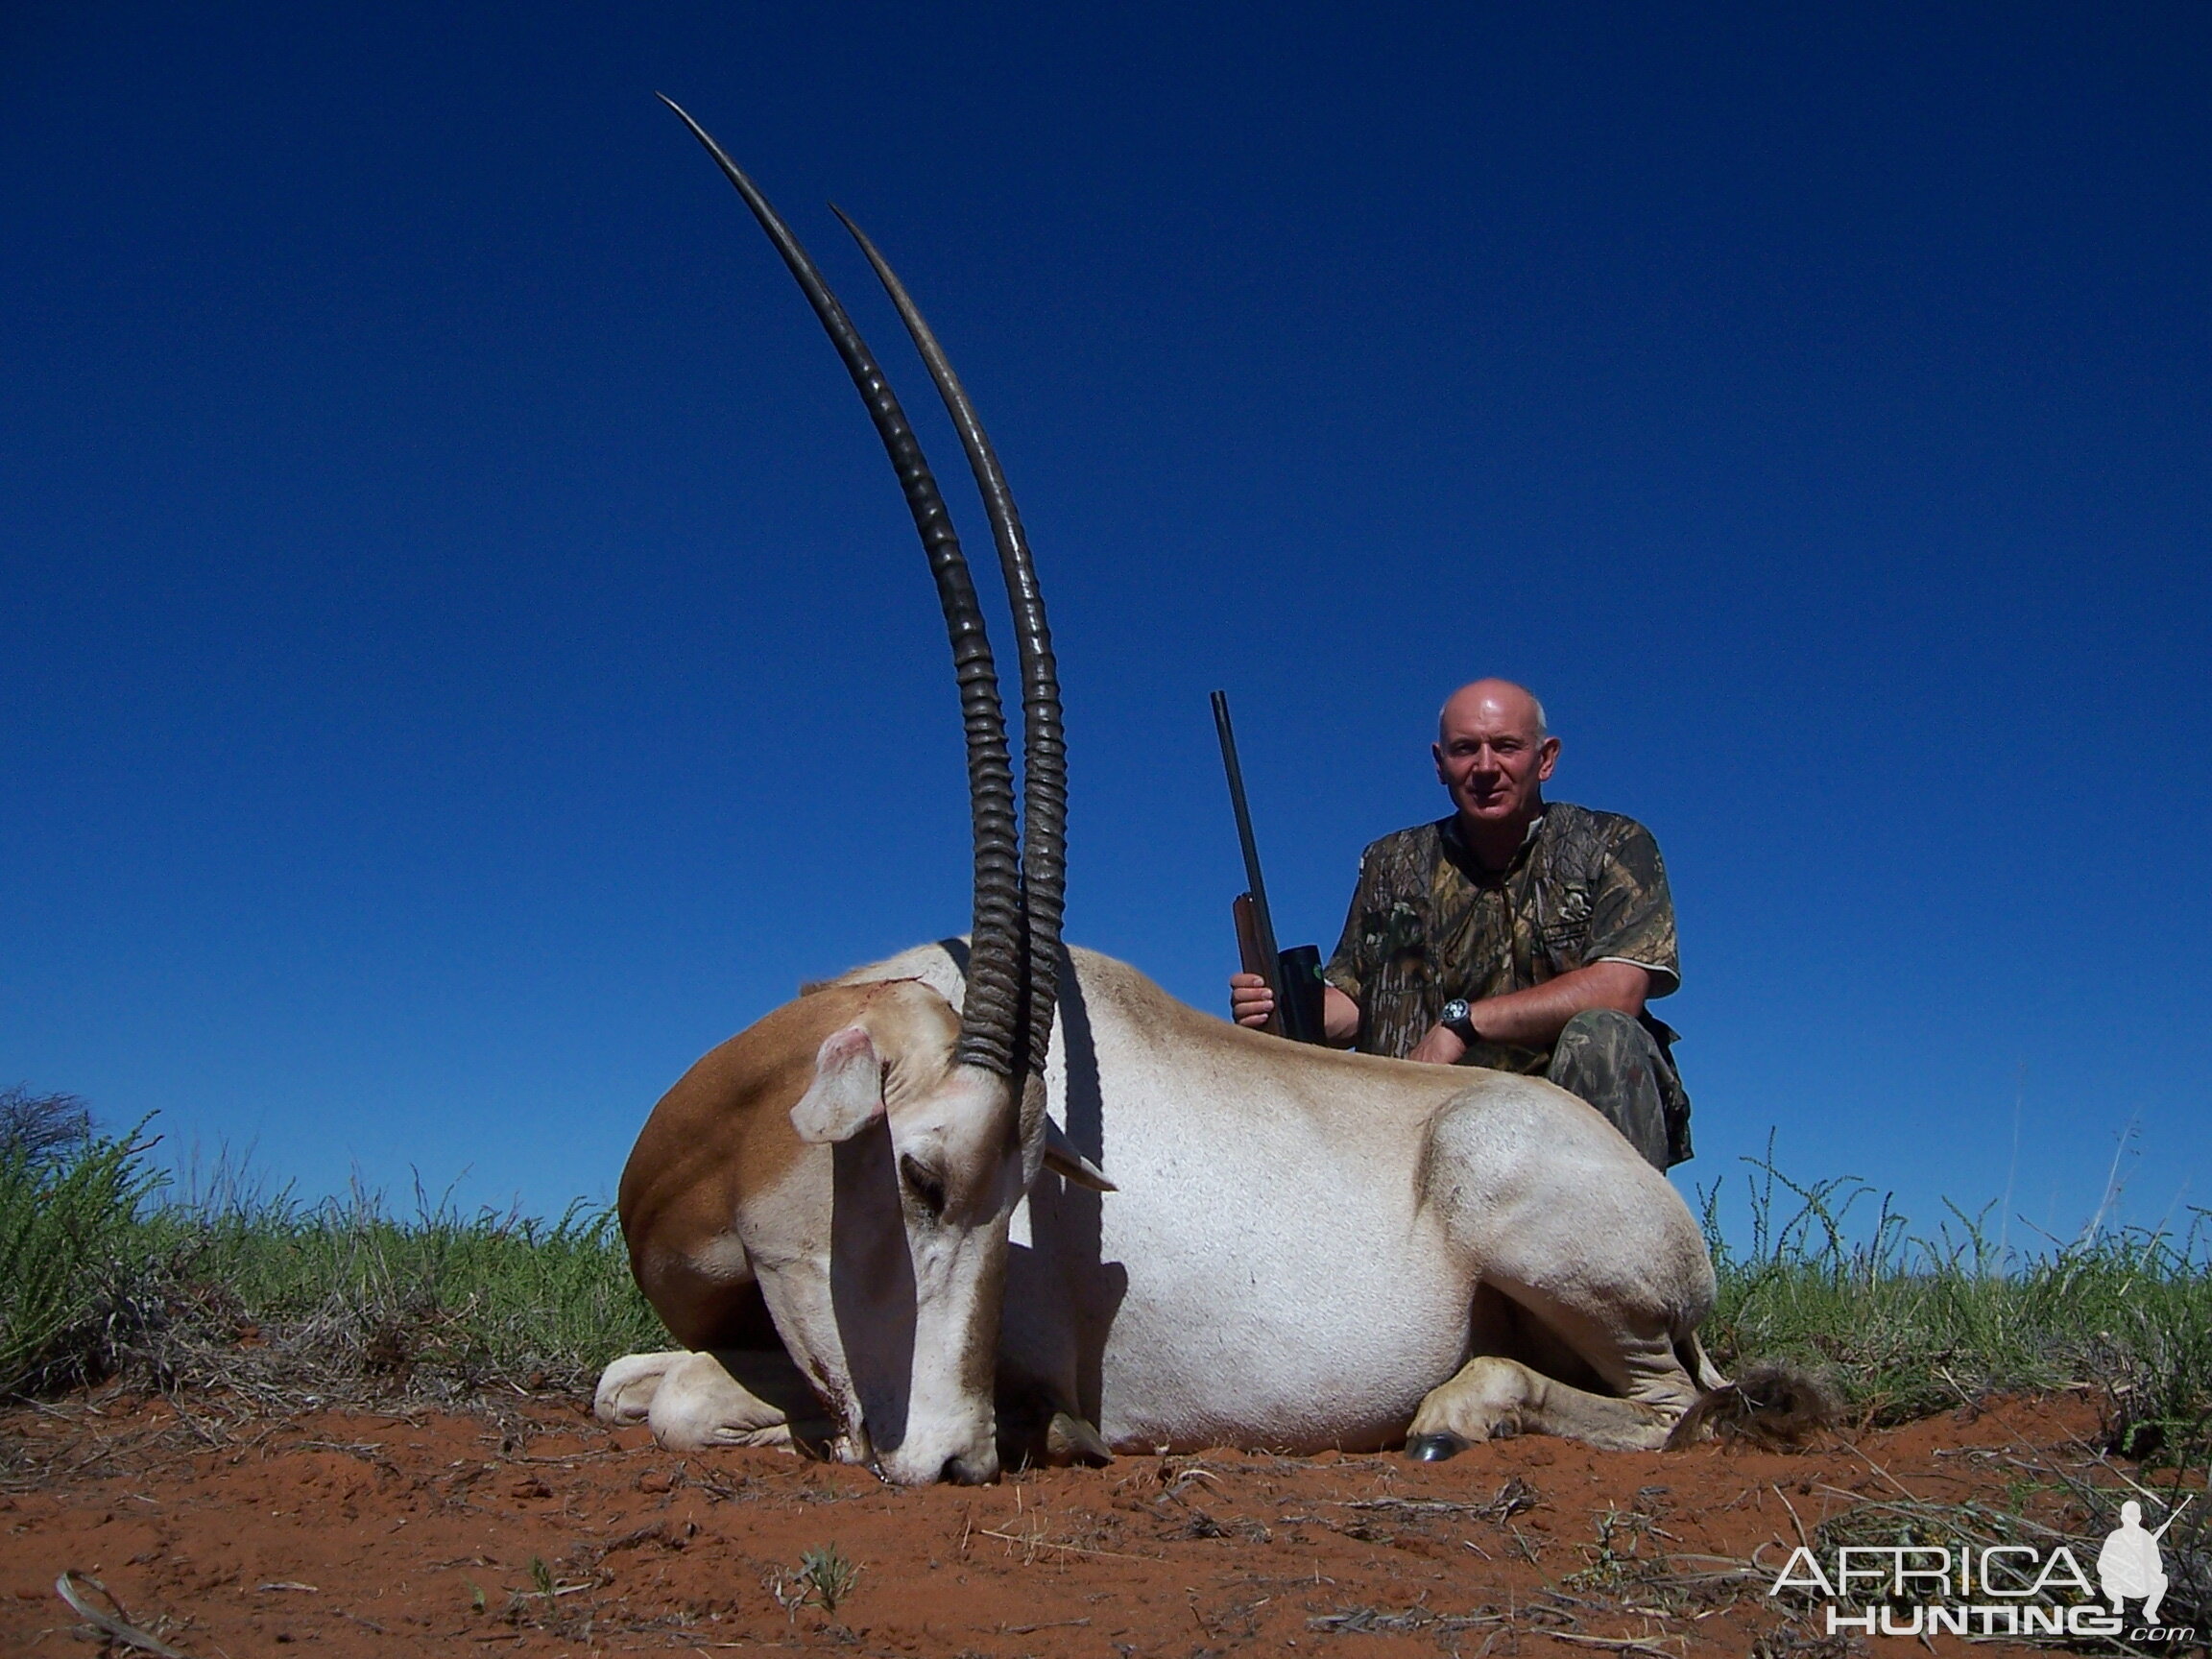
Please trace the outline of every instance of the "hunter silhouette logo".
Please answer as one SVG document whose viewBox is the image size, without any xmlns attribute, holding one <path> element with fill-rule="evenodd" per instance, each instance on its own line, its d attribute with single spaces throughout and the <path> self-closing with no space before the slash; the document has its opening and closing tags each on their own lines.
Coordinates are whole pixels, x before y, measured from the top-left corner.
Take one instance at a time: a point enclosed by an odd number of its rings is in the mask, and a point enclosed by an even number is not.
<svg viewBox="0 0 2212 1659">
<path fill-rule="evenodd" d="M 2125 1599 L 2142 1599 L 2141 1619 L 2146 1625 L 2156 1625 L 2159 1606 L 2170 1582 L 2164 1571 L 2158 1541 L 2193 1500 L 2193 1494 L 2152 1532 L 2141 1525 L 2141 1505 L 2131 1499 L 2122 1505 L 2122 1526 L 2109 1534 L 2101 1549 L 2096 1568 L 2100 1586 L 2115 1616 L 2122 1613 Z"/>
</svg>

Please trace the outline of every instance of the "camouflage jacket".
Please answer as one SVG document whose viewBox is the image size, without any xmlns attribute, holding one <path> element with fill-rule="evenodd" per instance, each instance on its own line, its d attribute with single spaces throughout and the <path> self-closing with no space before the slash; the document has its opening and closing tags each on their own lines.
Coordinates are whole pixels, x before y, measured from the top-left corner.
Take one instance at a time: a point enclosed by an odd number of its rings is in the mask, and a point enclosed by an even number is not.
<svg viewBox="0 0 2212 1659">
<path fill-rule="evenodd" d="M 1674 914 L 1656 841 L 1645 828 L 1624 816 L 1551 803 L 1506 871 L 1487 872 L 1467 853 L 1454 816 L 1387 835 L 1367 847 L 1341 938 L 1323 974 L 1360 1005 L 1362 1017 L 1357 1046 L 1362 1051 L 1403 1058 L 1434 1024 L 1445 1003 L 1457 997 L 1473 1001 L 1541 983 L 1599 960 L 1625 960 L 1650 971 L 1654 998 L 1679 987 Z M 1463 1063 L 1519 1072 L 1543 1071 L 1550 1052 L 1479 1042 Z M 1675 1034 L 1647 1015 L 1646 1024 L 1666 1044 Z"/>
</svg>

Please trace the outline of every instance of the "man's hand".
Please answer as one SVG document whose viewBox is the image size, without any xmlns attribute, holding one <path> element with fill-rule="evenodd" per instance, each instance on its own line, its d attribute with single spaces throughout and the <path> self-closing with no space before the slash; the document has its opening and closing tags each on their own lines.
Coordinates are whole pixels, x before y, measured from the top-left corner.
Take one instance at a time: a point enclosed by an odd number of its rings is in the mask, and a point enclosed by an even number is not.
<svg viewBox="0 0 2212 1659">
<path fill-rule="evenodd" d="M 1274 997 L 1263 978 L 1257 974 L 1242 973 L 1232 975 L 1229 981 L 1233 1020 L 1243 1026 L 1262 1027 L 1274 1010 Z M 1329 1046 L 1345 1047 L 1357 1041 L 1361 1016 L 1358 1004 L 1334 985 L 1323 985 L 1323 1015 L 1324 1040 Z"/>
<path fill-rule="evenodd" d="M 1454 1032 L 1439 1023 L 1432 1027 L 1407 1056 L 1410 1060 L 1431 1064 L 1452 1065 L 1458 1063 L 1468 1050 L 1469 1046 Z"/>
<path fill-rule="evenodd" d="M 1240 973 L 1231 976 L 1229 981 L 1232 1017 L 1237 1023 L 1253 1027 L 1263 1027 L 1274 1011 L 1274 996 L 1263 977 L 1256 974 Z"/>
</svg>

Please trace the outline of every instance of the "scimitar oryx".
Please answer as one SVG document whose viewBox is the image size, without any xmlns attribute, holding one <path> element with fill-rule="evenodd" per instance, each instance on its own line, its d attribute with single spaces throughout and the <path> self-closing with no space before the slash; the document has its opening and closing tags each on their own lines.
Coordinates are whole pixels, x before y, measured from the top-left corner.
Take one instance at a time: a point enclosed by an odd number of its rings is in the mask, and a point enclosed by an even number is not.
<svg viewBox="0 0 2212 1659">
<path fill-rule="evenodd" d="M 903 319 L 955 422 L 985 502 L 1015 615 L 1025 722 L 1022 834 L 994 665 L 968 569 L 929 469 L 881 370 L 805 251 L 746 175 L 678 108 L 768 233 L 835 344 L 891 456 L 935 574 L 958 668 L 975 832 L 973 938 L 925 946 L 802 995 L 703 1057 L 656 1106 L 623 1172 L 618 1203 L 635 1276 L 682 1350 L 621 1358 L 601 1379 L 596 1408 L 608 1421 L 647 1421 L 663 1445 L 811 1444 L 902 1483 L 990 1480 L 1007 1458 L 1103 1459 L 1114 1452 L 1233 1445 L 1303 1453 L 1396 1445 L 1433 1458 L 1492 1435 L 1550 1431 L 1610 1448 L 1657 1448 L 1719 1377 L 1697 1345 L 1716 1282 L 1700 1229 L 1676 1192 L 1593 1108 L 1543 1080 L 1317 1050 L 1240 1028 L 1180 1004 L 1130 966 L 1061 945 L 1065 779 L 1055 662 L 1023 530 L 987 438 L 929 329 L 875 247 L 847 222 Z"/>
</svg>

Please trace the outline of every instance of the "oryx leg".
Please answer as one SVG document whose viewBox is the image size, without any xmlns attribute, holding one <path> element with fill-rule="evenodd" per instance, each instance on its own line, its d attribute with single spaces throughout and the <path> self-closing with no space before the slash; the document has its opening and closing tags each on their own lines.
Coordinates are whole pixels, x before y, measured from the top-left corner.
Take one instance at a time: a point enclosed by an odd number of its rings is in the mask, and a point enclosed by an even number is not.
<svg viewBox="0 0 2212 1659">
<path fill-rule="evenodd" d="M 793 1418 L 808 1422 L 817 1415 L 803 1378 L 782 1351 L 702 1350 L 632 1355 L 612 1364 L 602 1375 L 594 1399 L 594 1414 L 603 1422 L 618 1426 L 646 1422 L 661 1447 L 686 1452 L 719 1445 L 793 1446 Z"/>
<path fill-rule="evenodd" d="M 1672 1190 L 1596 1113 L 1546 1087 L 1501 1079 L 1448 1108 L 1436 1120 L 1426 1182 L 1453 1238 L 1480 1263 L 1484 1288 L 1510 1302 L 1514 1338 L 1496 1343 L 1497 1318 L 1482 1319 L 1479 1294 L 1470 1333 L 1475 1358 L 1423 1400 L 1408 1434 L 1408 1454 L 1426 1459 L 1445 1457 L 1480 1439 L 1527 1432 L 1554 1433 L 1611 1450 L 1658 1449 L 1699 1392 L 1680 1355 L 1714 1299 L 1712 1269 L 1695 1221 Z"/>
<path fill-rule="evenodd" d="M 663 1252 L 636 1265 L 639 1283 L 677 1338 L 695 1347 L 624 1357 L 605 1369 L 595 1392 L 594 1414 L 614 1426 L 646 1422 L 660 1446 L 682 1451 L 732 1445 L 777 1446 L 818 1445 L 826 1426 L 812 1392 L 781 1345 L 744 1251 L 733 1237 L 724 1234 L 688 1252 Z"/>
<path fill-rule="evenodd" d="M 784 1353 L 774 1351 L 699 1351 L 669 1371 L 654 1398 L 648 1419 L 657 1443 L 669 1450 L 695 1450 L 712 1446 L 744 1445 L 794 1449 L 793 1416 L 812 1401 L 807 1386 Z"/>
<path fill-rule="evenodd" d="M 1579 1372 L 1588 1381 L 1619 1392 L 1610 1394 L 1575 1385 L 1503 1353 L 1479 1354 L 1424 1400 L 1408 1434 L 1408 1454 L 1424 1460 L 1439 1460 L 1479 1440 L 1533 1432 L 1575 1438 L 1606 1450 L 1657 1450 L 1699 1391 L 1677 1353 L 1664 1310 L 1625 1308 L 1608 1298 L 1600 1314 L 1583 1303 L 1546 1294 L 1532 1286 L 1495 1286 L 1512 1303 L 1520 1332 L 1542 1339 L 1512 1344 L 1556 1372 Z M 1562 1348 L 1577 1363 L 1570 1366 L 1551 1357 Z"/>
<path fill-rule="evenodd" d="M 629 1355 L 613 1361 L 602 1372 L 594 1393 L 593 1413 L 600 1422 L 613 1426 L 627 1426 L 647 1420 L 653 1399 L 668 1370 L 691 1358 L 688 1349 Z"/>
<path fill-rule="evenodd" d="M 1452 1379 L 1424 1397 L 1407 1436 L 1407 1455 L 1422 1460 L 1440 1460 L 1479 1440 L 1527 1433 L 1547 1433 L 1576 1439 L 1605 1450 L 1654 1450 L 1663 1446 L 1674 1423 L 1696 1396 L 1669 1343 L 1661 1343 L 1665 1362 L 1640 1343 L 1627 1346 L 1643 1396 L 1613 1397 L 1560 1382 L 1515 1358 L 1490 1353 L 1473 1358 Z"/>
</svg>

